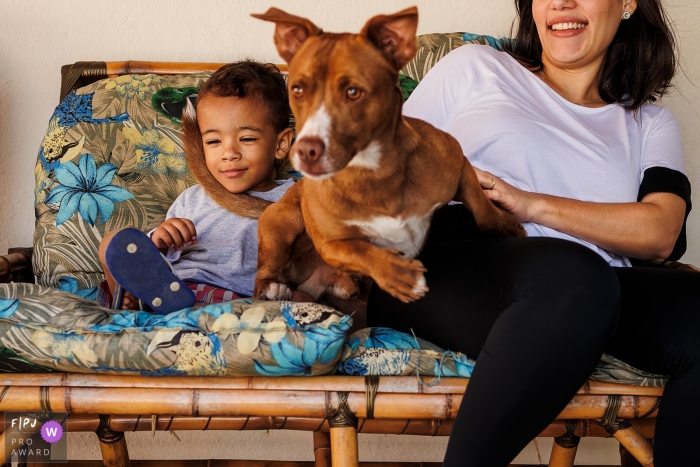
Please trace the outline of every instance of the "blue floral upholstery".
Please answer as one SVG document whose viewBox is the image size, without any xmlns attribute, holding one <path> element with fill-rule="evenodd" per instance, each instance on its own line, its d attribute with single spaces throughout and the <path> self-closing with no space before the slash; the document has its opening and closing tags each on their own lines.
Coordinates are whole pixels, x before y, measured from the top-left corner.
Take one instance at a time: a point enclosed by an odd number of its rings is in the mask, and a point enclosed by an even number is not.
<svg viewBox="0 0 700 467">
<path fill-rule="evenodd" d="M 375 327 L 362 329 L 349 336 L 342 352 L 338 369 L 339 373 L 349 375 L 377 375 L 381 376 L 414 375 L 439 378 L 443 376 L 470 377 L 476 362 L 462 353 L 445 350 L 422 339 L 389 328 Z M 611 356 L 604 353 L 590 378 L 597 381 L 644 386 L 664 386 L 667 380 L 666 376 L 647 373 L 630 366 Z"/>
<path fill-rule="evenodd" d="M 0 284 L 0 371 L 44 372 L 51 371 L 90 373 L 134 374 L 154 376 L 177 375 L 247 376 L 318 375 L 334 373 L 346 335 L 352 324 L 351 318 L 330 308 L 317 304 L 247 300 L 243 299 L 196 309 L 189 308 L 163 316 L 145 312 L 117 311 L 105 309 L 86 299 L 51 288 L 30 284 Z"/>
<path fill-rule="evenodd" d="M 368 375 L 397 376 L 413 375 L 470 377 L 474 366 L 475 362 L 462 353 L 446 351 L 437 346 L 424 340 L 389 328 L 374 327 L 360 330 L 351 335 L 344 346 L 338 371 L 342 374 L 359 376 Z"/>
</svg>

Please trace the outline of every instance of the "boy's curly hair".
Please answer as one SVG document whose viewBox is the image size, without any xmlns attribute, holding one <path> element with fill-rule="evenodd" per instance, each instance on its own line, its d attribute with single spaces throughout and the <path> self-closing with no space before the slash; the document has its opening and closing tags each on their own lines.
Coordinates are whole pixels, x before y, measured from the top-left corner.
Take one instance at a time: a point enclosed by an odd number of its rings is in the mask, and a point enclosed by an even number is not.
<svg viewBox="0 0 700 467">
<path fill-rule="evenodd" d="M 201 88 L 198 94 L 197 101 L 209 94 L 220 97 L 229 97 L 248 98 L 256 100 L 267 107 L 270 122 L 277 134 L 289 127 L 289 119 L 291 111 L 288 100 L 287 87 L 283 76 L 278 68 L 272 64 L 265 64 L 250 60 L 245 60 L 225 65 L 214 72 Z"/>
</svg>

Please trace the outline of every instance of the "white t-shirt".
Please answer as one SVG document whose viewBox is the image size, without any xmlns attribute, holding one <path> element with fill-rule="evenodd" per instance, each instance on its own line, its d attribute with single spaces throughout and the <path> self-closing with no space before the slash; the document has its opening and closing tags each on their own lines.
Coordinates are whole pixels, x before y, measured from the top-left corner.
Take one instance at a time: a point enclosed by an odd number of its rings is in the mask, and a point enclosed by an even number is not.
<svg viewBox="0 0 700 467">
<path fill-rule="evenodd" d="M 663 167 L 685 173 L 682 145 L 678 125 L 670 111 L 660 105 L 644 104 L 637 116 L 616 103 L 598 108 L 583 107 L 567 101 L 509 55 L 481 45 L 465 45 L 449 53 L 426 75 L 403 107 L 404 115 L 422 119 L 453 135 L 459 142 L 465 155 L 475 167 L 495 174 L 510 184 L 523 190 L 586 201 L 606 203 L 636 202 L 645 169 L 652 167 Z M 580 243 L 596 251 L 612 266 L 629 266 L 629 260 L 578 238 L 535 223 L 524 223 L 528 235 L 562 238 Z"/>
</svg>

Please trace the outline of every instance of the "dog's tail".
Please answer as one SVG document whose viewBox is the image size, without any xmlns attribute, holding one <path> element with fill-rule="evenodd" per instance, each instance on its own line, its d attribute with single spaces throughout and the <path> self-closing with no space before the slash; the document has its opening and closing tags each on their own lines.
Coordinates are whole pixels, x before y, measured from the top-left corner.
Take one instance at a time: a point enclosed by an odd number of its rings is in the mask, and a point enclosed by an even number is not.
<svg viewBox="0 0 700 467">
<path fill-rule="evenodd" d="M 218 205 L 234 213 L 247 218 L 257 219 L 271 202 L 242 193 L 231 193 L 218 182 L 209 171 L 206 165 L 202 140 L 196 117 L 196 110 L 189 99 L 183 112 L 182 119 L 183 141 L 187 165 L 197 181 Z"/>
</svg>

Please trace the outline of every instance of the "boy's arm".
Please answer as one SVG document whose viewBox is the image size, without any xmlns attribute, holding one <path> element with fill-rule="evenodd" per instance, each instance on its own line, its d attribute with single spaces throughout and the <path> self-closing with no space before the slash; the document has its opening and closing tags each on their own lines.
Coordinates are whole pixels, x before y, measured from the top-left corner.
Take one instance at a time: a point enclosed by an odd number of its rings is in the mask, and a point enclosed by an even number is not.
<svg viewBox="0 0 700 467">
<path fill-rule="evenodd" d="M 171 261 L 177 260 L 183 247 L 189 245 L 196 243 L 196 229 L 193 222 L 188 218 L 191 211 L 188 207 L 188 200 L 191 196 L 191 190 L 184 191 L 178 196 L 170 207 L 167 212 L 165 221 L 157 227 L 149 232 L 148 235 L 164 256 Z"/>
</svg>

